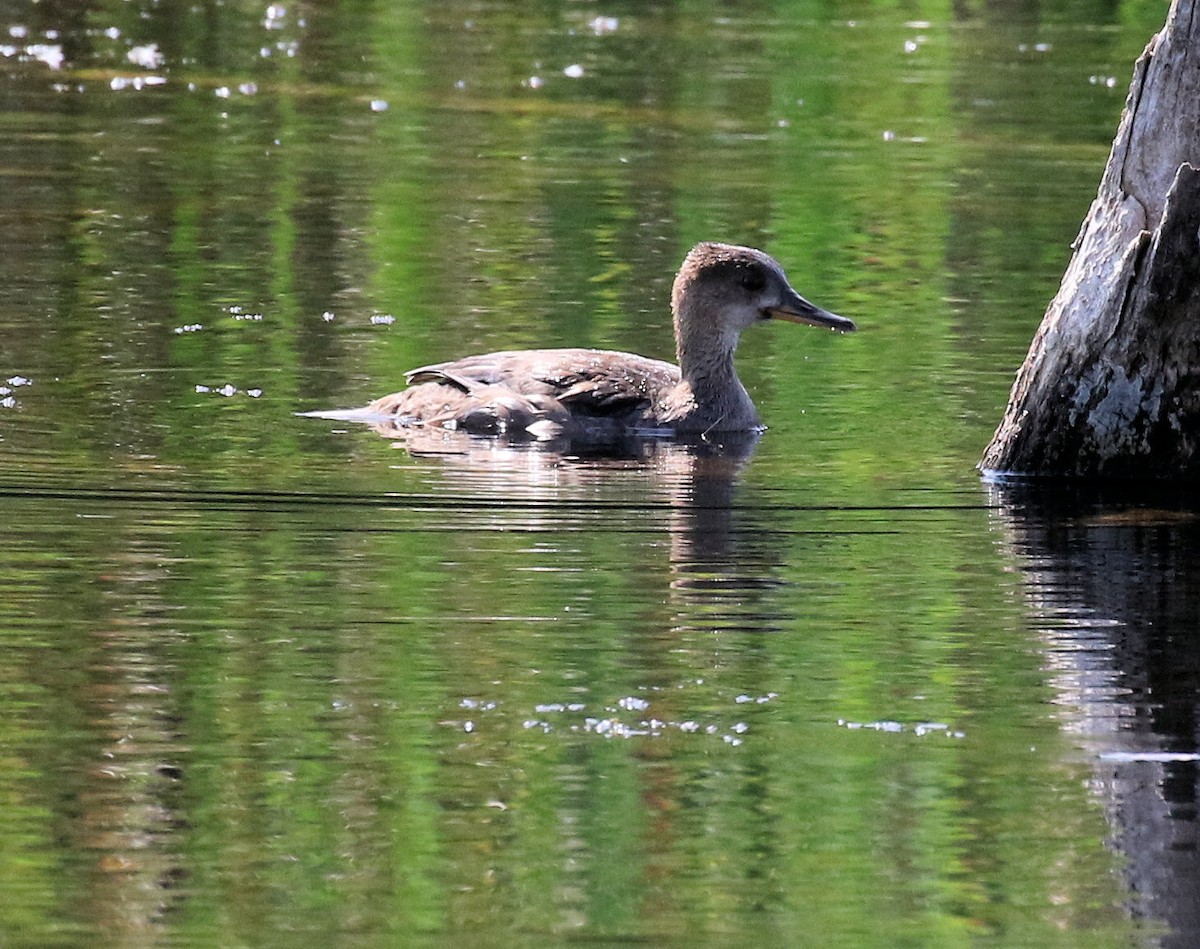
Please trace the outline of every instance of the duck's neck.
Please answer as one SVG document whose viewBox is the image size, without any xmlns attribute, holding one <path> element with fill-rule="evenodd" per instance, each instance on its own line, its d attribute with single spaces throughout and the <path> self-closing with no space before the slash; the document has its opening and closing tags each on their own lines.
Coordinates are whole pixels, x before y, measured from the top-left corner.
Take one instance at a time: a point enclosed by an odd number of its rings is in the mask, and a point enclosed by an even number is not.
<svg viewBox="0 0 1200 949">
<path fill-rule="evenodd" d="M 696 407 L 705 414 L 736 424 L 757 425 L 757 413 L 749 396 L 736 373 L 733 358 L 738 339 L 738 333 L 726 330 L 714 333 L 710 328 L 677 314 L 675 324 L 678 362 L 683 384 L 687 386 Z"/>
</svg>

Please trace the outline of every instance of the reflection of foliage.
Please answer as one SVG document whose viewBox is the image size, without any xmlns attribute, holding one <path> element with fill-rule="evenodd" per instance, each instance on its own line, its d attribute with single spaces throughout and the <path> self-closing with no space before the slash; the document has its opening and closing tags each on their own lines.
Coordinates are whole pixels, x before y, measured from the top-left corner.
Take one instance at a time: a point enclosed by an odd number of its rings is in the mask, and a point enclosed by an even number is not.
<svg viewBox="0 0 1200 949">
<path fill-rule="evenodd" d="M 515 501 L 505 509 L 458 497 L 386 507 L 365 499 L 334 505 L 220 497 L 134 506 L 102 500 L 79 510 L 108 513 L 61 544 L 52 588 L 39 586 L 47 564 L 29 535 L 9 574 L 25 592 L 4 602 L 4 626 L 25 611 L 45 611 L 72 638 L 40 643 L 37 632 L 11 637 L 10 664 L 41 689 L 36 712 L 11 717 L 11 743 L 34 774 L 71 773 L 69 799 L 41 780 L 32 799 L 50 800 L 49 816 L 20 805 L 5 812 L 25 822 L 49 821 L 70 845 L 81 800 L 86 823 L 152 820 L 156 833 L 140 852 L 134 831 L 89 841 L 101 853 L 130 862 L 128 881 L 184 867 L 187 897 L 173 924 L 193 933 L 325 932 L 583 926 L 593 934 L 676 933 L 721 942 L 731 926 L 892 945 L 896 933 L 952 940 L 980 928 L 1045 943 L 1056 930 L 1113 924 L 1075 900 L 1109 902 L 1097 816 L 1080 804 L 1076 769 L 1057 765 L 1057 724 L 1044 710 L 1044 682 L 1002 597 L 999 565 L 954 577 L 959 559 L 985 564 L 987 555 L 913 543 L 949 516 L 972 523 L 982 512 L 933 513 L 879 531 L 873 513 L 770 508 L 769 495 L 750 489 L 717 540 L 708 510 L 674 507 L 634 480 L 591 477 L 557 493 L 558 502 Z M 838 729 L 838 717 L 905 721 L 903 734 Z M 642 722 L 646 737 L 606 737 L 587 717 Z M 75 905 L 87 898 L 87 860 L 56 885 Z M 965 739 L 915 735 L 913 723 L 942 719 L 965 731 Z M 21 523 L 52 523 L 56 513 L 37 499 L 18 503 Z M 86 763 L 110 747 L 120 749 L 116 774 L 91 775 Z M 944 524 L 947 535 L 988 537 L 977 525 Z"/>
</svg>

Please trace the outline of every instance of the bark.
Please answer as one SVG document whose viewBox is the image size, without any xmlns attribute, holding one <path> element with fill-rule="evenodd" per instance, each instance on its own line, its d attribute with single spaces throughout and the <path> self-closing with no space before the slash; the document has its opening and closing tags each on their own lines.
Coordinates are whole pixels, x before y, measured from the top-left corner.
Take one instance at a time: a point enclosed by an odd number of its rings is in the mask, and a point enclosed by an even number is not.
<svg viewBox="0 0 1200 949">
<path fill-rule="evenodd" d="M 1165 26 L 1139 58 L 1119 128 L 1097 196 L 1073 246 L 1075 252 L 1015 381 L 1007 410 L 979 466 L 987 473 L 1071 477 L 1144 477 L 1200 480 L 1200 23 L 1199 0 L 1174 0 Z"/>
</svg>

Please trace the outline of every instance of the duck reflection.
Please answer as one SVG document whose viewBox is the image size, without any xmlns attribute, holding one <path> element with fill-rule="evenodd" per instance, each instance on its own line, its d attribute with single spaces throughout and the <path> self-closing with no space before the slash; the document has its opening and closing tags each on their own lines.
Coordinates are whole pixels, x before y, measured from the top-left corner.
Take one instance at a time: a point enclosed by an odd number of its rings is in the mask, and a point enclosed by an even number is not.
<svg viewBox="0 0 1200 949">
<path fill-rule="evenodd" d="M 633 585 L 658 607 L 639 616 L 638 661 L 650 681 L 671 687 L 682 673 L 678 657 L 691 654 L 703 669 L 741 642 L 743 650 L 737 661 L 752 681 L 757 646 L 746 651 L 744 635 L 757 642 L 759 634 L 775 632 L 791 622 L 783 598 L 786 560 L 793 546 L 770 504 L 759 502 L 756 488 L 742 479 L 759 445 L 759 433 L 726 433 L 718 438 L 626 438 L 614 443 L 514 440 L 383 424 L 374 429 L 412 454 L 438 461 L 430 470 L 435 494 L 446 493 L 477 509 L 464 521 L 461 510 L 456 519 L 468 529 L 524 530 L 566 535 L 578 531 L 587 535 L 586 572 L 603 573 Z M 579 560 L 579 552 L 548 555 L 539 569 L 554 571 Z M 607 595 L 589 583 L 586 597 Z"/>
<path fill-rule="evenodd" d="M 1183 500 L 1158 490 L 1154 509 L 1107 494 L 993 484 L 988 491 L 1025 574 L 1024 580 L 1068 726 L 1093 758 L 1094 784 L 1113 829 L 1112 843 L 1123 856 L 1134 916 L 1171 927 L 1162 946 L 1192 946 L 1200 929 L 1200 851 L 1197 847 L 1198 753 L 1200 749 L 1200 644 L 1196 624 L 1200 590 L 1200 515 Z"/>
<path fill-rule="evenodd" d="M 664 511 L 669 512 L 670 560 L 682 586 L 703 586 L 710 570 L 734 570 L 735 497 L 740 476 L 753 456 L 761 436 L 759 432 L 723 433 L 720 437 L 660 438 L 629 435 L 603 442 L 474 436 L 463 432 L 414 427 L 385 421 L 372 425 L 373 430 L 413 456 L 440 460 L 444 481 L 474 491 L 484 490 L 499 503 L 504 499 L 539 499 L 566 509 L 585 501 L 601 510 L 612 505 L 646 507 L 649 523 Z"/>
</svg>

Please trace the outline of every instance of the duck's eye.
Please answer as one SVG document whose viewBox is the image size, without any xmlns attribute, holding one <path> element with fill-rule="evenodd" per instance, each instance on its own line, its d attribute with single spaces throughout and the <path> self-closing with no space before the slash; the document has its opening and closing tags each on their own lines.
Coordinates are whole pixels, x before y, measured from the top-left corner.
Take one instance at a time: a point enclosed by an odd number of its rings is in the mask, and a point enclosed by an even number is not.
<svg viewBox="0 0 1200 949">
<path fill-rule="evenodd" d="M 764 289 L 766 282 L 766 275 L 759 267 L 752 267 L 747 269 L 741 274 L 740 281 L 742 288 L 750 292 L 759 292 Z"/>
</svg>

